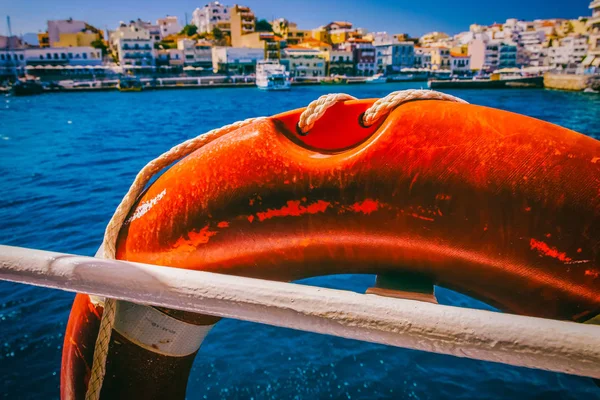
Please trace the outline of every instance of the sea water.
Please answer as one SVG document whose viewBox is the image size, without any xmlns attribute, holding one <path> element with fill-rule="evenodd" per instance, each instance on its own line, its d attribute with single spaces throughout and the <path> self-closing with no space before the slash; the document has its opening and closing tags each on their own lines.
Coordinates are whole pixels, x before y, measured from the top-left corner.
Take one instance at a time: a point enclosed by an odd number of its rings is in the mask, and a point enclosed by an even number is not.
<svg viewBox="0 0 600 400">
<path fill-rule="evenodd" d="M 100 244 L 105 226 L 139 169 L 148 161 L 182 141 L 217 127 L 250 117 L 269 115 L 304 106 L 321 95 L 333 91 L 342 91 L 361 98 L 381 97 L 394 90 L 422 87 L 420 83 L 296 87 L 290 92 L 262 92 L 250 88 L 164 91 L 135 93 L 106 92 L 50 94 L 33 97 L 0 97 L 0 244 L 19 246 L 93 256 Z M 600 390 L 590 379 L 403 349 L 225 319 L 210 332 L 197 357 L 188 384 L 188 399 L 521 399 L 600 399 Z M 59 397 L 59 379 L 63 336 L 74 294 L 4 282 L 0 282 L 0 397 L 10 399 L 50 399 Z M 511 89 L 507 90 L 458 90 L 449 92 L 472 103 L 517 112 L 558 124 L 594 137 L 600 138 L 600 95 L 534 89 Z M 302 281 L 308 284 L 363 292 L 374 283 L 374 276 L 343 275 Z M 442 304 L 486 309 L 485 305 L 451 291 L 438 288 L 437 297 Z"/>
</svg>

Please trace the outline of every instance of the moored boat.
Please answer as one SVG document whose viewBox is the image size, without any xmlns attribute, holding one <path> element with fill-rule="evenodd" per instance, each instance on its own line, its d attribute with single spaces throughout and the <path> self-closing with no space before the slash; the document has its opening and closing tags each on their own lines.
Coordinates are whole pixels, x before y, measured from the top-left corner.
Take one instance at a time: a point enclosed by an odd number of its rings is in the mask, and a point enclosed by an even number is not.
<svg viewBox="0 0 600 400">
<path fill-rule="evenodd" d="M 273 91 L 290 90 L 291 84 L 289 74 L 286 70 L 285 66 L 281 64 L 276 60 L 266 60 L 257 62 L 256 69 L 256 85 L 259 89 Z"/>
<path fill-rule="evenodd" d="M 120 92 L 139 92 L 143 90 L 143 86 L 139 78 L 131 76 L 123 77 L 118 81 L 117 88 Z"/>
<path fill-rule="evenodd" d="M 387 77 L 387 81 L 390 82 L 398 82 L 411 81 L 415 79 L 415 75 L 411 74 L 399 74 L 395 75 L 392 75 Z"/>
<path fill-rule="evenodd" d="M 344 76 L 337 75 L 335 76 L 330 77 L 326 78 L 324 78 L 319 82 L 323 85 L 330 85 L 347 84 L 348 82 L 348 78 Z"/>
<path fill-rule="evenodd" d="M 509 88 L 539 88 L 543 87 L 543 76 L 536 76 L 534 77 L 518 77 L 507 79 L 479 79 L 457 80 L 431 80 L 427 82 L 430 89 L 486 89 Z"/>
<path fill-rule="evenodd" d="M 35 79 L 31 79 L 27 78 L 28 79 L 21 79 L 16 82 L 12 87 L 12 94 L 15 96 L 21 96 L 34 95 L 43 93 L 44 89 L 43 85 L 39 80 Z"/>
<path fill-rule="evenodd" d="M 376 74 L 371 77 L 367 78 L 365 82 L 369 84 L 378 84 L 387 83 L 387 77 L 386 77 L 382 74 Z"/>
</svg>

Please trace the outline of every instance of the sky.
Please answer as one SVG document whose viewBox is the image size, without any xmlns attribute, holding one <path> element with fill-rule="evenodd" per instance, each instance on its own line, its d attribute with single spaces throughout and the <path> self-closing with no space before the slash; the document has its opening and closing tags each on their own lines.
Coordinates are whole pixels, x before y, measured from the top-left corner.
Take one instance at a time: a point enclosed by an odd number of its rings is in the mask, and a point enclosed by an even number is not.
<svg viewBox="0 0 600 400">
<path fill-rule="evenodd" d="M 390 33 L 408 33 L 415 37 L 431 31 L 441 31 L 452 34 L 468 30 L 471 23 L 488 24 L 505 21 L 508 17 L 528 20 L 550 18 L 574 18 L 591 15 L 590 0 L 399 0 L 238 0 L 241 4 L 251 7 L 258 18 L 272 19 L 282 17 L 297 23 L 300 29 L 311 29 L 335 20 L 349 20 L 356 27 L 366 28 L 371 31 L 386 31 Z M 186 13 L 190 22 L 193 10 L 206 4 L 207 0 L 14 0 L 0 0 L 0 34 L 7 35 L 6 14 L 11 17 L 13 34 L 35 33 L 46 29 L 46 20 L 51 19 L 66 19 L 70 17 L 88 22 L 100 29 L 115 29 L 119 22 L 140 18 L 153 21 L 166 15 L 176 15 L 184 22 Z M 221 4 L 232 5 L 237 1 L 221 0 Z"/>
</svg>

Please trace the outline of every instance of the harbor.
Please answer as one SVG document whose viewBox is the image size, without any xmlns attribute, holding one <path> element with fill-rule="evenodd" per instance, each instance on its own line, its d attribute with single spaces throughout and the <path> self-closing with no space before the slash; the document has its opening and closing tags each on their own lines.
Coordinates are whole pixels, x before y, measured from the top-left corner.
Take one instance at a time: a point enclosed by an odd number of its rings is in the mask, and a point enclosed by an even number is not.
<svg viewBox="0 0 600 400">
<path fill-rule="evenodd" d="M 511 70 L 511 76 L 502 76 L 502 74 L 493 74 L 489 77 L 465 79 L 442 79 L 436 78 L 436 74 L 431 74 L 432 78 L 428 78 L 429 74 L 416 77 L 410 74 L 398 75 L 392 77 L 378 76 L 374 78 L 339 76 L 335 76 L 327 78 L 309 78 L 294 80 L 284 78 L 288 83 L 284 90 L 299 86 L 323 85 L 386 84 L 402 82 L 420 83 L 424 87 L 428 87 L 432 89 L 488 89 L 511 88 L 542 88 L 575 91 L 583 91 L 587 89 L 591 91 L 600 90 L 600 78 L 592 75 L 580 75 L 558 74 L 551 72 L 535 75 L 525 73 L 521 76 L 520 71 Z M 206 75 L 202 77 L 178 76 L 167 76 L 136 79 L 139 83 L 139 91 L 169 90 L 178 89 L 243 88 L 252 88 L 257 86 L 256 75 L 242 76 Z M 33 94 L 49 93 L 93 92 L 119 90 L 119 79 L 105 79 L 103 80 L 64 80 L 48 83 L 40 83 L 41 89 Z M 0 93 L 11 93 L 10 87 L 0 88 Z M 266 90 L 273 90 L 267 86 Z"/>
<path fill-rule="evenodd" d="M 598 48 L 600 8 L 596 0 L 589 4 L 591 17 L 526 21 L 510 18 L 503 23 L 488 25 L 471 24 L 469 30 L 452 35 L 437 31 L 418 36 L 357 28 L 349 21 L 334 21 L 314 29 L 303 29 L 285 17 L 269 21 L 257 18 L 252 8 L 238 5 L 231 7 L 216 2 L 195 10 L 192 21 L 183 26 L 177 17 L 169 16 L 153 22 L 139 19 L 119 23 L 117 27 L 103 31 L 84 21 L 70 20 L 48 21 L 48 30 L 26 40 L 12 34 L 12 22 L 7 18 L 7 36 L 0 35 L 0 91 L 5 92 L 20 80 L 25 83 L 16 88 L 19 94 L 55 92 L 102 91 L 117 87 L 120 79 L 139 79 L 141 90 L 242 87 L 254 84 L 267 90 L 276 90 L 276 86 L 266 83 L 281 79 L 286 90 L 292 86 L 316 84 L 334 85 L 359 83 L 422 82 L 432 88 L 486 88 L 523 87 L 598 92 L 600 72 L 600 52 Z M 279 64 L 278 78 L 264 76 L 272 74 L 263 66 Z M 222 16 L 226 19 L 221 23 L 213 23 Z"/>
</svg>

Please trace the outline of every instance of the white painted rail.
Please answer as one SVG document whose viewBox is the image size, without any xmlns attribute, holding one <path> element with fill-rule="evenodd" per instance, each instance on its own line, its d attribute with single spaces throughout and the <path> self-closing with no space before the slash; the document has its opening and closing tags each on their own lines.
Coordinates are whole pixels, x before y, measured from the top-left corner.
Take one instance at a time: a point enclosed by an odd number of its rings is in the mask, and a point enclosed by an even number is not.
<svg viewBox="0 0 600 400">
<path fill-rule="evenodd" d="M 591 377 L 600 379 L 600 326 L 580 324 L 431 304 L 422 302 L 359 294 L 351 292 L 178 269 L 5 246 L 0 246 L 0 279 L 75 292 L 81 292 L 146 304 L 261 323 L 400 347 Z"/>
</svg>

